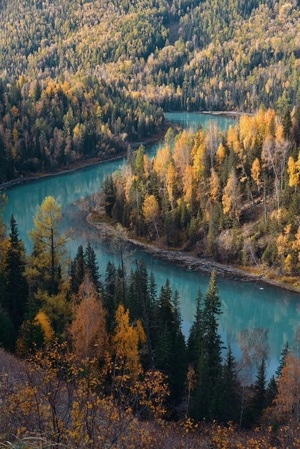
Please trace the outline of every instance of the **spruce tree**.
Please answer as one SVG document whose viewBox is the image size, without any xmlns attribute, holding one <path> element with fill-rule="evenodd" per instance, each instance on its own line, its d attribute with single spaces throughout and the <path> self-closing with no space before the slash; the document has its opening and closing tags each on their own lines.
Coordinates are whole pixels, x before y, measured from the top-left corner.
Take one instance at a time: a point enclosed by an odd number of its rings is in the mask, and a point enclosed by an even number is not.
<svg viewBox="0 0 300 449">
<path fill-rule="evenodd" d="M 94 250 L 89 241 L 84 254 L 85 265 L 86 269 L 89 273 L 94 284 L 98 292 L 99 293 L 101 289 L 101 284 L 100 280 L 99 267 L 97 260 L 97 258 Z"/>
<path fill-rule="evenodd" d="M 115 292 L 116 294 L 116 286 L 117 272 L 116 268 L 114 264 L 110 262 L 108 262 L 106 269 L 104 285 L 103 294 L 104 303 L 105 309 L 107 313 L 107 329 L 110 334 L 113 332 L 115 321 L 115 316 L 118 304 L 117 305 L 116 297 Z"/>
<path fill-rule="evenodd" d="M 5 260 L 5 272 L 6 290 L 5 294 L 6 300 L 6 309 L 17 332 L 23 322 L 28 296 L 28 290 L 29 292 L 27 281 L 24 274 L 25 272 L 25 250 L 23 242 L 19 237 L 17 224 L 12 214 L 10 221 L 10 231 L 7 250 Z"/>
<path fill-rule="evenodd" d="M 279 365 L 276 371 L 276 378 L 279 379 L 282 373 L 282 370 L 285 365 L 287 355 L 290 353 L 289 343 L 287 342 L 286 342 L 281 352 L 280 360 L 279 361 Z"/>
<path fill-rule="evenodd" d="M 16 331 L 13 323 L 8 313 L 0 303 L 0 346 L 4 348 L 9 351 L 13 351 L 15 348 L 16 335 Z"/>
<path fill-rule="evenodd" d="M 250 402 L 250 407 L 253 423 L 258 423 L 260 419 L 261 415 L 267 404 L 266 399 L 266 363 L 263 358 L 259 366 L 255 383 L 253 387 L 253 396 Z"/>
<path fill-rule="evenodd" d="M 221 305 L 216 280 L 216 274 L 213 272 L 211 276 L 208 289 L 205 296 L 203 315 L 203 342 L 199 356 L 196 369 L 197 383 L 192 401 L 191 412 L 192 417 L 196 419 L 209 419 L 207 420 L 217 419 L 221 409 L 221 405 L 220 401 L 222 385 L 222 359 L 221 354 L 222 348 L 222 344 L 220 336 L 218 332 L 218 317 L 221 313 Z"/>
<path fill-rule="evenodd" d="M 193 323 L 190 329 L 189 334 L 187 345 L 187 353 L 188 363 L 192 365 L 194 369 L 195 369 L 199 360 L 203 344 L 203 300 L 201 291 L 199 290 L 196 300 L 196 310 Z"/>
<path fill-rule="evenodd" d="M 241 387 L 238 379 L 235 359 L 232 353 L 231 347 L 228 348 L 226 359 L 223 366 L 222 385 L 222 390 L 220 399 L 221 407 L 220 413 L 218 419 L 224 423 L 226 423 L 230 421 L 237 422 L 240 415 L 241 403 Z M 227 405 L 230 404 L 230 407 Z"/>
<path fill-rule="evenodd" d="M 141 260 L 136 262 L 136 270 L 131 273 L 129 289 L 127 296 L 127 298 L 131 316 L 133 321 L 139 319 L 142 321 L 143 326 L 146 336 L 148 354 L 143 363 L 153 368 L 154 362 L 150 327 L 154 314 L 154 310 L 149 289 L 149 276 L 144 262 Z"/>
<path fill-rule="evenodd" d="M 181 328 L 181 319 L 179 309 L 179 303 L 177 294 L 173 296 L 169 280 L 168 279 L 162 288 L 155 308 L 155 315 L 154 322 L 155 330 L 153 336 L 153 346 L 155 357 L 154 359 L 156 368 L 164 371 L 168 376 L 171 400 L 177 400 L 182 396 L 186 371 L 186 351 L 184 337 Z"/>
<path fill-rule="evenodd" d="M 79 288 L 83 281 L 85 273 L 86 268 L 85 265 L 84 253 L 82 245 L 81 244 L 78 248 L 76 256 L 72 262 L 71 261 L 70 274 L 70 285 L 71 293 L 78 293 Z"/>
</svg>

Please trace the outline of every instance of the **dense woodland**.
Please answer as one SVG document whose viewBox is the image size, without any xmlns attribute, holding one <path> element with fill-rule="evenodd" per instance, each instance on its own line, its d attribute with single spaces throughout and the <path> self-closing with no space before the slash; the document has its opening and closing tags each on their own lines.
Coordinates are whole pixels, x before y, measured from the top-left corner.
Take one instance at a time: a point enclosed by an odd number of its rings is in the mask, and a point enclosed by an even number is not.
<svg viewBox="0 0 300 449">
<path fill-rule="evenodd" d="M 185 339 L 181 328 L 180 299 L 168 281 L 158 292 L 154 277 L 139 260 L 131 272 L 126 271 L 125 227 L 132 235 L 172 248 L 190 249 L 198 255 L 246 267 L 263 275 L 283 276 L 297 287 L 300 265 L 299 191 L 300 177 L 300 1 L 174 0 L 3 0 L 0 5 L 0 183 L 70 168 L 89 159 L 98 160 L 128 153 L 128 164 L 104 182 L 106 216 L 124 226 L 117 226 L 112 241 L 120 258 L 119 266 L 109 263 L 101 278 L 93 246 L 80 247 L 73 261 L 67 257 L 66 244 L 71 235 L 58 232 L 62 210 L 54 197 L 47 197 L 39 207 L 31 234 L 33 252 L 27 255 L 13 215 L 7 228 L 0 218 L 0 444 L 5 447 L 124 448 L 165 448 L 262 449 L 299 447 L 300 373 L 299 340 L 285 344 L 277 371 L 271 379 L 266 377 L 267 352 L 263 334 L 246 330 L 240 335 L 241 359 L 236 361 L 230 347 L 225 347 L 217 330 L 221 307 L 216 275 L 212 273 L 208 290 L 197 295 L 194 321 Z M 151 161 L 142 146 L 134 153 L 130 148 L 165 131 L 164 110 L 222 110 L 244 112 L 237 124 L 223 134 L 213 125 L 193 133 L 171 129 L 166 133 L 164 146 Z M 0 194 L 0 208 L 5 207 L 5 196 Z M 255 379 L 247 377 L 248 370 L 255 370 Z"/>
<path fill-rule="evenodd" d="M 161 130 L 163 123 L 162 110 L 227 110 L 256 111 L 262 105 L 276 109 L 282 115 L 299 103 L 299 64 L 300 50 L 299 31 L 300 9 L 297 1 L 222 1 L 168 0 L 106 1 L 37 0 L 23 1 L 12 0 L 1 4 L 0 15 L 1 22 L 0 43 L 5 50 L 0 53 L 0 183 L 36 172 L 68 168 L 72 163 L 90 157 L 103 158 L 126 150 L 130 142 L 140 141 Z"/>
<path fill-rule="evenodd" d="M 138 447 L 142 448 L 167 447 L 191 447 L 242 448 L 250 442 L 255 448 L 271 448 L 275 440 L 280 447 L 296 447 L 299 428 L 299 396 L 300 362 L 297 343 L 285 344 L 277 371 L 271 379 L 267 379 L 267 345 L 260 330 L 241 332 L 242 358 L 236 362 L 230 347 L 225 348 L 218 331 L 219 317 L 222 313 L 216 275 L 212 273 L 207 291 L 198 293 L 194 320 L 186 340 L 181 330 L 180 298 L 168 281 L 158 290 L 153 276 L 141 261 L 136 261 L 136 267 L 127 273 L 125 266 L 126 247 L 121 230 L 114 238 L 114 244 L 119 255 L 119 266 L 109 263 L 103 276 L 99 276 L 99 267 L 92 246 L 79 247 L 74 259 L 69 261 L 64 248 L 70 235 L 58 232 L 62 208 L 51 195 L 45 199 L 38 209 L 31 234 L 33 252 L 27 256 L 18 233 L 18 225 L 12 215 L 8 235 L 1 226 L 0 297 L 0 339 L 4 350 L 14 352 L 13 356 L 1 349 L 0 432 L 2 441 L 20 438 L 15 447 L 32 447 L 51 443 L 54 448 L 61 444 L 71 448 Z M 247 377 L 251 368 L 257 370 L 255 379 Z M 254 434 L 251 429 L 261 426 Z M 296 445 L 287 446 L 287 440 Z"/>
<path fill-rule="evenodd" d="M 222 134 L 213 123 L 206 129 L 200 129 L 194 134 L 186 130 L 177 134 L 170 128 L 163 144 L 152 161 L 141 146 L 130 158 L 128 163 L 112 176 L 107 178 L 104 185 L 106 214 L 129 229 L 132 234 L 170 248 L 180 248 L 196 252 L 199 257 L 210 257 L 223 263 L 229 263 L 255 270 L 260 275 L 268 274 L 286 278 L 292 284 L 299 287 L 300 253 L 300 230 L 299 226 L 300 202 L 299 108 L 291 114 L 287 113 L 282 121 L 272 109 L 260 109 L 256 115 L 241 117 L 238 123 Z"/>
</svg>

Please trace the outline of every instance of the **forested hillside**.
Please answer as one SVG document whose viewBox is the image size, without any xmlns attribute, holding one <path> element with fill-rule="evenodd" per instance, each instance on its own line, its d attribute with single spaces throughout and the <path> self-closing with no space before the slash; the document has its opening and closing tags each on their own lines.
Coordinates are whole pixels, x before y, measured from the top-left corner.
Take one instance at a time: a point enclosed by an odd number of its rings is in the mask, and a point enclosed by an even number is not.
<svg viewBox="0 0 300 449">
<path fill-rule="evenodd" d="M 1 4 L 0 53 L 0 183 L 35 171 L 52 171 L 60 167 L 69 167 L 74 161 L 93 157 L 102 158 L 126 150 L 129 142 L 143 139 L 160 131 L 163 121 L 161 106 L 164 110 L 214 110 L 218 109 L 248 111 L 256 111 L 260 105 L 275 108 L 281 114 L 299 103 L 299 67 L 300 47 L 299 34 L 300 12 L 298 2 L 271 1 L 183 1 L 92 1 L 19 1 L 13 0 Z"/>
<path fill-rule="evenodd" d="M 222 310 L 216 275 L 212 272 L 207 291 L 197 293 L 194 319 L 186 340 L 183 334 L 179 294 L 167 280 L 158 291 L 155 279 L 140 259 L 129 272 L 124 261 L 126 244 L 117 233 L 112 243 L 118 248 L 119 265 L 108 262 L 104 276 L 100 275 L 95 253 L 91 245 L 79 246 L 75 257 L 70 261 L 66 249 L 69 233 L 62 234 L 59 229 L 62 212 L 59 203 L 49 195 L 38 208 L 30 235 L 34 250 L 27 256 L 15 220 L 11 216 L 9 232 L 5 233 L 0 219 L 0 380 L 0 447 L 29 448 L 55 448 L 59 447 L 95 449 L 136 447 L 141 449 L 166 448 L 187 448 L 240 449 L 245 448 L 270 449 L 276 440 L 278 447 L 297 447 L 299 440 L 299 357 L 298 340 L 283 347 L 278 369 L 271 378 L 267 378 L 268 343 L 265 329 L 242 329 L 238 336 L 242 355 L 236 360 L 230 346 L 225 347 L 219 332 L 219 320 Z M 257 378 L 248 377 L 253 368 Z"/>
</svg>

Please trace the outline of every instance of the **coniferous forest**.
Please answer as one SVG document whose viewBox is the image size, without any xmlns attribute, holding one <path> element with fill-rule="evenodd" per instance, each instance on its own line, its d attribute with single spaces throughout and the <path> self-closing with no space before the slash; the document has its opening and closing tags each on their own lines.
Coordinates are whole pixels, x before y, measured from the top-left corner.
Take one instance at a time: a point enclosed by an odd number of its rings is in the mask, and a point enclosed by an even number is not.
<svg viewBox="0 0 300 449">
<path fill-rule="evenodd" d="M 102 198 L 107 221 L 117 224 L 118 233 L 171 249 L 179 249 L 226 264 L 238 266 L 263 276 L 267 273 L 299 290 L 300 250 L 299 203 L 300 167 L 300 1 L 242 0 L 3 0 L 0 5 L 0 187 L 8 187 L 13 183 L 127 154 L 127 164 L 104 181 Z M 258 345 L 254 354 L 252 341 L 260 336 L 245 333 L 239 361 L 235 358 L 231 347 L 225 347 L 218 329 L 222 309 L 216 273 L 212 271 L 207 291 L 198 291 L 194 320 L 187 336 L 183 334 L 179 294 L 168 281 L 160 288 L 143 262 L 137 259 L 135 269 L 126 270 L 124 240 L 112 235 L 120 263 L 109 263 L 101 276 L 94 249 L 88 240 L 71 259 L 66 248 L 72 233 L 59 231 L 63 210 L 55 197 L 47 196 L 37 210 L 30 236 L 33 251 L 27 253 L 13 214 L 7 227 L 4 223 L 5 193 L 0 194 L 0 446 L 18 448 L 141 448 L 286 449 L 299 447 L 300 364 L 299 349 L 285 342 L 278 368 L 270 379 L 267 374 L 265 347 Z M 237 124 L 222 132 L 213 125 L 194 133 L 169 127 L 164 118 L 165 111 L 228 111 L 238 114 Z M 164 144 L 152 161 L 148 156 L 142 143 L 164 135 Z M 244 373 L 254 368 L 256 376 L 250 382 Z"/>
</svg>

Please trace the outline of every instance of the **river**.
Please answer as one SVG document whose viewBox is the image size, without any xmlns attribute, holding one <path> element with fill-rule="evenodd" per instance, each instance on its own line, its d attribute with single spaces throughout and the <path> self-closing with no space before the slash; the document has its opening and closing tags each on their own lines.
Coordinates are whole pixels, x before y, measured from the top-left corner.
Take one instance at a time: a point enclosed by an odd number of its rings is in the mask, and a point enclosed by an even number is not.
<svg viewBox="0 0 300 449">
<path fill-rule="evenodd" d="M 62 231 L 73 228 L 73 238 L 68 247 L 69 255 L 73 258 L 80 243 L 84 248 L 89 240 L 96 251 L 101 274 L 105 273 L 107 262 L 110 260 L 118 264 L 119 260 L 107 243 L 100 240 L 96 229 L 88 224 L 82 216 L 82 209 L 89 210 L 89 201 L 82 201 L 99 190 L 106 175 L 116 170 L 124 161 L 115 160 L 58 176 L 44 178 L 25 184 L 15 186 L 6 191 L 8 202 L 4 215 L 5 224 L 9 224 L 9 217 L 13 214 L 18 224 L 20 237 L 24 240 L 28 253 L 32 247 L 28 234 L 33 226 L 33 218 L 38 207 L 46 196 L 53 195 L 62 205 L 63 216 Z M 286 340 L 293 346 L 300 322 L 300 298 L 299 294 L 257 282 L 239 282 L 219 278 L 218 282 L 223 312 L 220 318 L 220 331 L 225 347 L 230 343 L 236 357 L 240 358 L 239 336 L 246 330 L 257 332 L 254 344 L 257 340 L 262 328 L 268 331 L 268 375 L 273 374 L 277 367 L 280 353 Z M 128 267 L 137 259 L 143 258 L 149 271 L 154 272 L 158 288 L 169 278 L 173 289 L 177 289 L 180 295 L 183 331 L 187 336 L 195 311 L 195 299 L 199 290 L 205 293 L 209 280 L 208 275 L 188 271 L 172 264 L 154 258 L 139 249 L 134 249 L 127 258 Z M 212 119 L 223 130 L 235 121 L 231 118 L 189 113 L 166 114 L 166 118 L 185 127 L 197 128 L 200 124 L 205 127 Z M 153 155 L 157 149 L 157 144 L 148 149 Z"/>
</svg>

